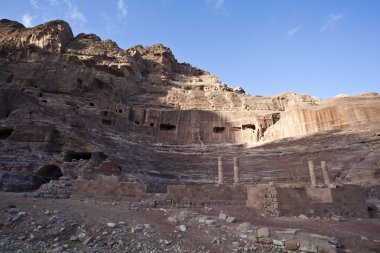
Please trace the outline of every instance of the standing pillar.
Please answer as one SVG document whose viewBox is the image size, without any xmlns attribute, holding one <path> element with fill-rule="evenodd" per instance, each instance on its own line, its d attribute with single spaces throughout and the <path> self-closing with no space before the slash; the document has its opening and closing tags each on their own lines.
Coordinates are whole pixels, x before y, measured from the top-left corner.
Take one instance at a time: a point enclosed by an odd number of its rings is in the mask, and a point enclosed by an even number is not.
<svg viewBox="0 0 380 253">
<path fill-rule="evenodd" d="M 223 157 L 221 156 L 219 157 L 218 158 L 218 185 L 222 185 L 223 183 Z"/>
<path fill-rule="evenodd" d="M 321 161 L 322 175 L 323 173 L 324 182 L 327 187 L 330 187 L 330 180 L 329 178 L 327 165 L 326 161 Z"/>
<path fill-rule="evenodd" d="M 311 187 L 314 188 L 316 187 L 316 178 L 314 166 L 313 161 L 308 161 L 309 170 L 311 182 Z"/>
<path fill-rule="evenodd" d="M 234 172 L 234 176 L 233 181 L 234 179 L 234 185 L 236 185 L 240 183 L 239 167 L 239 157 L 235 157 L 233 158 Z"/>
</svg>

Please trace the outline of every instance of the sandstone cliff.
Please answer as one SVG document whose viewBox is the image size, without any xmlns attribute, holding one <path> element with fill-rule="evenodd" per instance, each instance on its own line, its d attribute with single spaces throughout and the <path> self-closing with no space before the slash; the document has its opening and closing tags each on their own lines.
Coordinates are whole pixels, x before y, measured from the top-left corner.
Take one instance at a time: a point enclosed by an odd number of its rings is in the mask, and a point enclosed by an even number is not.
<svg viewBox="0 0 380 253">
<path fill-rule="evenodd" d="M 112 40 L 104 40 L 93 34 L 80 34 L 74 37 L 69 24 L 60 20 L 53 21 L 31 28 L 26 28 L 18 22 L 2 19 L 0 26 L 0 170 L 6 183 L 1 187 L 7 189 L 14 183 L 20 173 L 27 178 L 38 172 L 46 165 L 59 167 L 65 176 L 109 179 L 115 176 L 121 180 L 144 181 L 152 184 L 178 182 L 212 182 L 215 178 L 215 157 L 222 154 L 229 158 L 238 155 L 242 157 L 242 177 L 244 182 L 269 181 L 304 181 L 307 176 L 304 159 L 330 159 L 334 174 L 341 182 L 352 181 L 377 185 L 379 170 L 376 154 L 380 149 L 378 134 L 380 118 L 380 96 L 376 94 L 367 94 L 354 97 L 344 96 L 326 100 L 290 92 L 270 97 L 250 96 L 241 88 L 233 88 L 224 84 L 214 75 L 185 63 L 179 63 L 170 49 L 160 44 L 145 47 L 138 45 L 126 50 L 120 48 Z M 327 139 L 332 153 L 328 154 L 318 138 Z M 33 188 L 33 184 L 26 184 L 24 188 Z M 12 173 L 16 173 L 15 180 L 10 180 Z M 339 142 L 343 135 L 345 141 Z M 289 168 L 282 168 L 285 163 Z"/>
</svg>

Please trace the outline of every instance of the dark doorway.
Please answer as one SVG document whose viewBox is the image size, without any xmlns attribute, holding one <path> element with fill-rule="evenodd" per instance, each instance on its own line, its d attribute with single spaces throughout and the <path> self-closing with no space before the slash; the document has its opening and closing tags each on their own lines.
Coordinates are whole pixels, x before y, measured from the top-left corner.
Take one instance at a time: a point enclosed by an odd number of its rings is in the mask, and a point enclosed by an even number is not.
<svg viewBox="0 0 380 253">
<path fill-rule="evenodd" d="M 68 162 L 72 162 L 74 159 L 77 160 L 90 160 L 92 156 L 91 152 L 82 152 L 66 151 L 64 154 L 64 158 L 63 156 L 64 161 Z"/>
<path fill-rule="evenodd" d="M 213 130 L 214 133 L 223 133 L 225 129 L 225 127 L 214 127 Z"/>
<path fill-rule="evenodd" d="M 256 128 L 254 124 L 244 124 L 246 125 L 242 125 L 242 129 L 245 130 L 250 129 L 255 130 Z"/>
<path fill-rule="evenodd" d="M 172 131 L 176 129 L 176 126 L 171 124 L 163 123 L 161 123 L 160 126 L 160 130 L 168 131 Z"/>
<path fill-rule="evenodd" d="M 45 184 L 51 181 L 52 180 L 56 180 L 63 176 L 61 169 L 58 166 L 54 165 L 47 165 L 43 167 L 36 172 L 33 177 L 33 182 L 37 190 L 42 184 Z"/>
<path fill-rule="evenodd" d="M 6 139 L 11 135 L 14 130 L 13 128 L 0 128 L 0 140 L 2 139 Z"/>
</svg>

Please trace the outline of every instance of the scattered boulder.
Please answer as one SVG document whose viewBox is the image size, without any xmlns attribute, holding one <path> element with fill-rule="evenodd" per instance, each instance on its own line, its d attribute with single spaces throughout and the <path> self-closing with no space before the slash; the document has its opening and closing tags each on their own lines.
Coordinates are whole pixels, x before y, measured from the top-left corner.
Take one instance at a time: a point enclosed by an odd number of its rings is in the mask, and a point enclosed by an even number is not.
<svg viewBox="0 0 380 253">
<path fill-rule="evenodd" d="M 172 224 L 176 224 L 180 221 L 179 220 L 177 217 L 173 216 L 170 216 L 168 217 L 167 218 L 168 222 Z"/>
<path fill-rule="evenodd" d="M 185 225 L 180 225 L 179 229 L 181 230 L 179 231 L 185 232 L 187 229 Z"/>
<path fill-rule="evenodd" d="M 92 237 L 94 236 L 91 236 L 89 237 L 85 240 L 83 241 L 83 245 L 87 245 L 92 242 L 94 238 Z"/>
<path fill-rule="evenodd" d="M 265 244 L 271 244 L 272 243 L 272 239 L 267 237 L 261 237 L 263 238 L 258 238 L 258 243 Z"/>
<path fill-rule="evenodd" d="M 285 249 L 290 251 L 297 250 L 298 250 L 298 243 L 295 241 L 291 240 L 287 240 L 285 243 Z"/>
<path fill-rule="evenodd" d="M 15 207 L 8 209 L 8 213 L 11 214 L 17 214 L 21 211 L 17 208 Z"/>
<path fill-rule="evenodd" d="M 214 219 L 208 218 L 205 220 L 205 223 L 208 225 L 217 225 L 218 223 L 218 221 Z"/>
<path fill-rule="evenodd" d="M 79 233 L 77 237 L 79 240 L 83 242 L 84 240 L 85 242 L 86 234 L 82 232 L 80 233 Z"/>
<path fill-rule="evenodd" d="M 258 241 L 258 240 L 257 236 L 253 234 L 249 234 L 247 237 L 248 240 L 253 243 L 257 243 Z"/>
<path fill-rule="evenodd" d="M 345 221 L 346 219 L 342 216 L 334 214 L 330 217 L 334 220 L 337 221 Z"/>
<path fill-rule="evenodd" d="M 226 220 L 226 222 L 230 223 L 234 223 L 236 219 L 235 217 L 229 216 L 228 216 Z"/>
<path fill-rule="evenodd" d="M 22 218 L 26 218 L 27 217 L 27 213 L 23 211 L 21 212 L 19 212 L 18 215 L 19 216 Z"/>
<path fill-rule="evenodd" d="M 107 223 L 107 225 L 106 223 L 107 227 L 114 228 L 116 227 L 116 224 L 114 223 Z"/>
<path fill-rule="evenodd" d="M 241 232 L 245 232 L 245 233 L 250 230 L 252 230 L 253 227 L 251 223 L 247 222 L 244 222 L 242 223 L 237 226 L 237 230 Z"/>
<path fill-rule="evenodd" d="M 307 241 L 303 241 L 300 243 L 299 250 L 300 251 L 310 253 L 318 253 L 318 251 L 317 246 L 313 243 Z"/>
<path fill-rule="evenodd" d="M 226 220 L 228 216 L 224 213 L 220 213 L 219 215 L 219 219 L 222 220 Z"/>
<path fill-rule="evenodd" d="M 143 231 L 145 227 L 144 224 L 137 224 L 136 226 L 132 227 L 131 231 L 132 233 L 137 232 L 141 232 Z"/>
<path fill-rule="evenodd" d="M 269 237 L 269 229 L 266 227 L 262 227 L 258 229 L 257 230 L 257 236 L 260 238 L 265 238 Z"/>
<path fill-rule="evenodd" d="M 301 214 L 297 217 L 304 220 L 309 220 L 309 216 L 308 218 L 305 214 Z"/>
</svg>

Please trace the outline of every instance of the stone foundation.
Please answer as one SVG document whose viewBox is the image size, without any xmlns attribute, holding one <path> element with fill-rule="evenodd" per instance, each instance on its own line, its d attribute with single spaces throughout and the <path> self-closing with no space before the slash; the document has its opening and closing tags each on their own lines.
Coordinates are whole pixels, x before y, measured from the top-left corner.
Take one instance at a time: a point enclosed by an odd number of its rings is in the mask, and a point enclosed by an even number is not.
<svg viewBox="0 0 380 253">
<path fill-rule="evenodd" d="M 336 188 L 316 188 L 300 187 L 274 186 L 260 185 L 262 186 L 250 187 L 247 190 L 247 205 L 264 212 L 269 215 L 274 216 L 297 216 L 301 214 L 316 216 L 328 216 L 335 214 L 358 217 L 368 217 L 365 200 L 365 192 L 363 188 L 353 185 Z"/>
<path fill-rule="evenodd" d="M 138 183 L 133 183 L 119 182 L 109 181 L 81 180 L 77 180 L 73 187 L 71 198 L 76 199 L 80 199 L 89 198 L 94 199 L 117 200 L 143 198 L 146 196 L 147 189 L 147 185 Z"/>
<path fill-rule="evenodd" d="M 167 199 L 171 200 L 173 206 L 180 207 L 200 207 L 210 205 L 226 204 L 230 204 L 245 205 L 247 194 L 245 186 L 231 186 L 199 185 L 169 185 L 167 188 Z"/>
<path fill-rule="evenodd" d="M 185 208 L 192 208 L 216 205 L 246 205 L 272 216 L 296 216 L 303 214 L 310 216 L 330 216 L 334 214 L 347 216 L 360 217 L 368 217 L 368 214 L 365 201 L 365 190 L 359 186 L 349 185 L 337 188 L 313 188 L 301 186 L 294 187 L 290 186 L 261 185 L 250 187 L 243 185 L 228 186 L 224 185 L 167 185 L 167 194 L 160 194 L 160 201 L 156 202 L 155 194 L 147 194 L 147 185 L 138 183 L 130 183 L 113 181 L 93 180 L 77 180 L 73 186 L 71 198 L 78 199 L 86 199 L 84 198 L 107 200 L 129 200 L 136 201 L 144 199 L 153 203 L 157 206 L 163 203 L 172 207 Z"/>
</svg>

